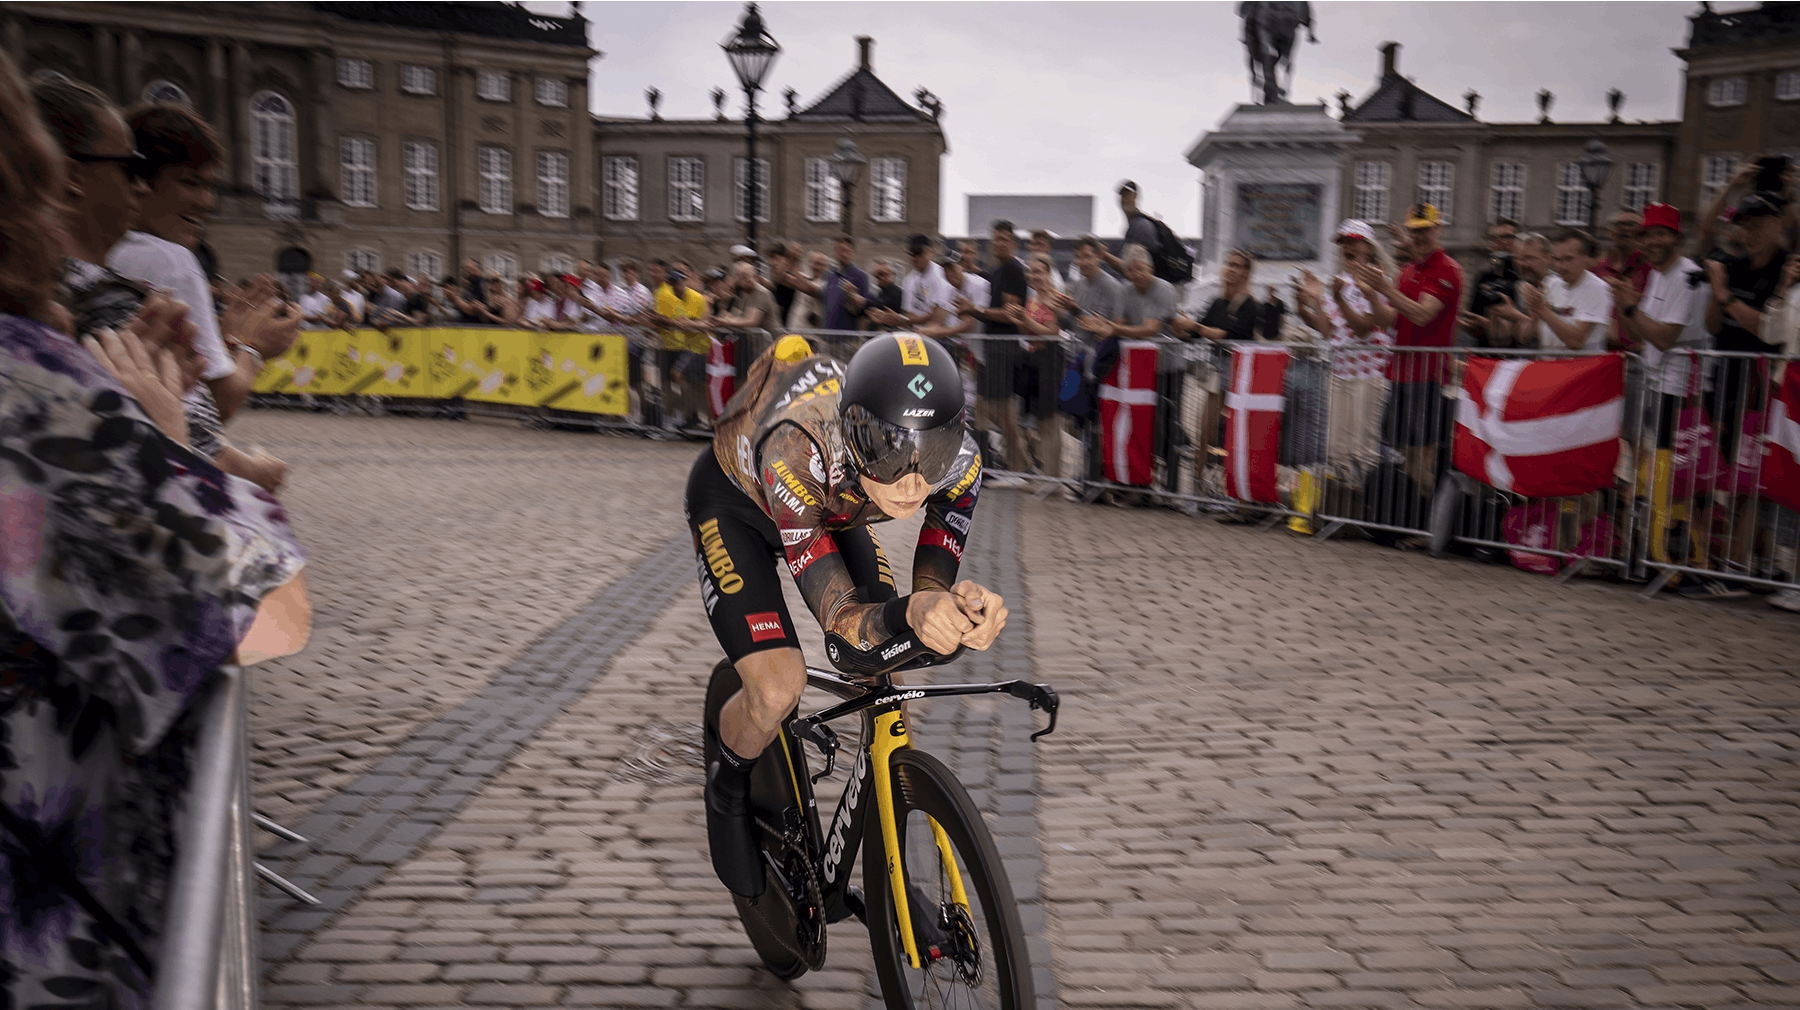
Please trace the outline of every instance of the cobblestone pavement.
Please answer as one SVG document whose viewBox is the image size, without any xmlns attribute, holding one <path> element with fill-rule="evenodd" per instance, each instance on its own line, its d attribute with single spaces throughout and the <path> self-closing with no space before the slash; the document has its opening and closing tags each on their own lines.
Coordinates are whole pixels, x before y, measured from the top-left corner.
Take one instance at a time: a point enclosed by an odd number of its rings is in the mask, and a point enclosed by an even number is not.
<svg viewBox="0 0 1800 1010">
<path fill-rule="evenodd" d="M 1561 588 L 1524 573 L 1142 511 L 1035 501 L 1018 492 L 989 492 L 967 568 L 1002 586 L 1020 619 L 1001 651 L 950 667 L 956 680 L 1024 676 L 1056 684 L 1066 702 L 1058 734 L 1023 748 L 1024 705 L 989 698 L 915 713 L 920 742 L 947 756 L 989 809 L 1035 937 L 1047 1006 L 1739 1007 L 1800 1005 L 1800 796 L 1794 758 L 1800 625 L 1756 602 L 1638 601 L 1623 588 L 1588 582 Z M 363 817 L 431 827 L 383 852 L 338 843 L 338 905 L 322 917 L 265 894 L 272 941 L 268 1006 L 866 1007 L 872 999 L 867 948 L 854 922 L 834 926 L 830 969 L 784 985 L 759 970 L 707 865 L 691 737 L 713 644 L 683 559 L 659 555 L 680 525 L 679 494 L 696 446 L 440 422 L 255 413 L 233 429 L 298 464 L 286 499 L 311 550 L 322 624 L 307 655 L 257 670 L 257 802 L 289 823 L 333 824 L 340 843 Z M 418 743 L 453 716 L 507 703 L 511 685 L 532 698 L 481 730 L 501 754 L 414 794 L 364 794 L 382 774 L 418 781 Z M 586 674 L 540 697 L 559 634 L 566 667 Z M 637 585 L 646 604 L 641 617 L 608 606 Z M 311 852 L 272 850 L 296 875 Z"/>
</svg>

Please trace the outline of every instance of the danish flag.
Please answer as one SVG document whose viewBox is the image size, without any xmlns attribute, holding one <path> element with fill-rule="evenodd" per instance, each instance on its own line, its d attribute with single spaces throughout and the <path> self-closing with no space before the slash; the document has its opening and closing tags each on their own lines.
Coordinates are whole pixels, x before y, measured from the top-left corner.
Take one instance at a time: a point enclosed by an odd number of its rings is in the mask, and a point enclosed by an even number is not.
<svg viewBox="0 0 1800 1010">
<path fill-rule="evenodd" d="M 1271 503 L 1279 502 L 1277 475 L 1284 396 L 1285 373 L 1292 355 L 1281 347 L 1240 346 L 1233 349 L 1230 384 L 1225 399 L 1229 428 L 1226 442 L 1225 485 L 1227 495 L 1243 500 Z"/>
<path fill-rule="evenodd" d="M 734 337 L 725 342 L 715 338 L 710 341 L 706 367 L 708 392 L 712 414 L 715 419 L 721 415 L 735 390 L 736 368 L 735 362 L 738 338 Z"/>
<path fill-rule="evenodd" d="M 1767 421 L 1765 440 L 1766 456 L 1762 463 L 1761 494 L 1791 510 L 1800 511 L 1800 363 L 1789 362 L 1784 379 L 1773 399 Z"/>
<path fill-rule="evenodd" d="M 1454 462 L 1462 472 L 1492 486 L 1531 498 L 1584 494 L 1613 484 L 1624 412 L 1624 359 L 1617 353 L 1594 358 L 1535 362 L 1481 358 L 1469 359 L 1455 429 Z"/>
<path fill-rule="evenodd" d="M 1119 356 L 1112 373 L 1105 378 L 1099 388 L 1103 475 L 1116 483 L 1145 486 L 1151 485 L 1153 470 L 1153 442 L 1158 352 L 1157 344 L 1147 341 L 1125 341 L 1120 344 Z"/>
</svg>

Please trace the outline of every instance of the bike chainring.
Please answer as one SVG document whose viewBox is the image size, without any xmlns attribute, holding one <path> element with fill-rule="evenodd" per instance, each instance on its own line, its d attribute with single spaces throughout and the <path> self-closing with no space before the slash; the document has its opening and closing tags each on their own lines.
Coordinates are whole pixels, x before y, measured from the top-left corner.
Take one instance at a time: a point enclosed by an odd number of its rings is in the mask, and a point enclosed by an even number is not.
<svg viewBox="0 0 1800 1010">
<path fill-rule="evenodd" d="M 769 838 L 779 843 L 781 871 L 779 875 L 787 884 L 789 897 L 795 916 L 795 945 L 790 948 L 794 954 L 804 959 L 812 970 L 819 970 L 824 963 L 826 951 L 826 914 L 816 865 L 802 841 L 804 830 L 798 826 L 782 832 L 759 817 L 756 822 Z"/>
</svg>

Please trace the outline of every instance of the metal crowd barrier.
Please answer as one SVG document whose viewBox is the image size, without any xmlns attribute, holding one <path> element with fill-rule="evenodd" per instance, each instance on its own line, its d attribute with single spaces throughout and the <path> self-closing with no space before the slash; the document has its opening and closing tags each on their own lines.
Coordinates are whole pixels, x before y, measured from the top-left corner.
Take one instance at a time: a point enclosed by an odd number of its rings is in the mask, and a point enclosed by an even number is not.
<svg viewBox="0 0 1800 1010">
<path fill-rule="evenodd" d="M 1761 457 L 1753 451 L 1735 466 L 1720 461 L 1720 449 L 1759 448 L 1781 358 L 1716 351 L 1672 351 L 1669 360 L 1690 361 L 1697 386 L 1679 398 L 1662 394 L 1642 355 L 1627 355 L 1620 461 L 1612 484 L 1582 495 L 1529 499 L 1494 489 L 1457 471 L 1451 463 L 1462 378 L 1470 357 L 1531 361 L 1595 357 L 1600 352 L 1541 349 L 1383 348 L 1400 380 L 1335 377 L 1338 352 L 1320 342 L 1253 343 L 1289 351 L 1282 406 L 1280 501 L 1250 502 L 1226 494 L 1225 388 L 1234 343 L 1156 338 L 1160 354 L 1179 356 L 1179 366 L 1158 377 L 1158 449 L 1150 484 L 1119 484 L 1102 474 L 1097 401 L 1084 418 L 1062 413 L 1056 399 L 1068 363 L 1083 353 L 1092 368 L 1093 341 L 1066 334 L 1060 339 L 970 333 L 948 341 L 962 366 L 968 393 L 1005 387 L 1010 395 L 990 400 L 972 394 L 969 417 L 997 478 L 1031 482 L 1041 498 L 1059 487 L 1087 502 L 1109 493 L 1161 502 L 1195 515 L 1204 511 L 1329 538 L 1348 527 L 1381 541 L 1474 553 L 1548 559 L 1539 566 L 1563 579 L 1587 573 L 1650 581 L 1649 593 L 1684 575 L 1785 589 L 1796 581 L 1794 547 L 1800 528 L 1794 513 L 1762 498 L 1757 488 Z M 660 333 L 626 333 L 631 359 L 629 409 L 613 415 L 455 398 L 381 398 L 386 410 L 454 416 L 475 415 L 659 437 L 705 437 L 706 422 L 677 429 L 668 407 L 676 388 L 743 372 L 775 337 L 769 330 L 714 333 L 730 355 L 680 359 L 663 351 Z M 846 360 L 869 332 L 799 329 L 817 350 Z M 1000 346 L 1015 374 L 984 376 Z M 526 341 L 547 335 L 520 331 L 509 339 Z M 1087 375 L 1090 401 L 1099 376 Z M 350 410 L 358 397 L 337 397 Z"/>
</svg>

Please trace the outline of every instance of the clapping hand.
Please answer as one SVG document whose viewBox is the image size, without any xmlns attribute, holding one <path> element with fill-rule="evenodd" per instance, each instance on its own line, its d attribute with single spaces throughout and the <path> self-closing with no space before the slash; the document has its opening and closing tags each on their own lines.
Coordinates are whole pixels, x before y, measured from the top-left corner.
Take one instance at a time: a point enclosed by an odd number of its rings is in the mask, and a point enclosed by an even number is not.
<svg viewBox="0 0 1800 1010">
<path fill-rule="evenodd" d="M 185 445 L 188 437 L 186 418 L 182 403 L 185 380 L 182 367 L 168 348 L 153 351 L 131 329 L 119 330 L 104 328 L 83 339 L 82 343 L 139 404 L 150 420 L 170 438 Z"/>
</svg>

